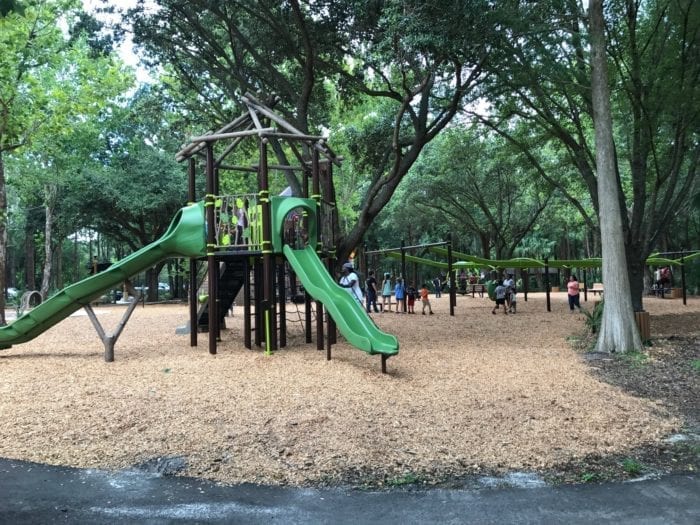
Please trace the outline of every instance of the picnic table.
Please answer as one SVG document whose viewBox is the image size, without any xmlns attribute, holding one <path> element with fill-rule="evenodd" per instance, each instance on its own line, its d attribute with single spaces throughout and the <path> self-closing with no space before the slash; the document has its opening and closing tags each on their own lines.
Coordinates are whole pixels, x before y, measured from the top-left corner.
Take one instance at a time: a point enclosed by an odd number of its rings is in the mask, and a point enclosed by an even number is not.
<svg viewBox="0 0 700 525">
<path fill-rule="evenodd" d="M 604 292 L 604 288 L 603 283 L 593 283 L 593 285 L 588 291 L 594 295 L 602 295 Z"/>
<path fill-rule="evenodd" d="M 487 293 L 487 288 L 485 284 L 467 284 L 466 287 L 462 288 L 459 290 L 461 294 L 471 294 L 473 298 L 478 293 L 480 297 L 483 297 L 484 293 Z"/>
</svg>

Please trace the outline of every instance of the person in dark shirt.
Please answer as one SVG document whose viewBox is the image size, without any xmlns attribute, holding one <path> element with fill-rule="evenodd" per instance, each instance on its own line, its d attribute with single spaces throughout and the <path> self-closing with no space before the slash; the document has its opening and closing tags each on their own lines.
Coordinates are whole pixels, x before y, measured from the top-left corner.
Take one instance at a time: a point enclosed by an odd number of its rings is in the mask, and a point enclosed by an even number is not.
<svg viewBox="0 0 700 525">
<path fill-rule="evenodd" d="M 374 312 L 378 314 L 379 310 L 377 304 L 377 281 L 374 275 L 374 271 L 370 270 L 368 274 L 368 278 L 366 281 L 366 309 L 368 313 L 371 313 L 373 307 Z"/>
</svg>

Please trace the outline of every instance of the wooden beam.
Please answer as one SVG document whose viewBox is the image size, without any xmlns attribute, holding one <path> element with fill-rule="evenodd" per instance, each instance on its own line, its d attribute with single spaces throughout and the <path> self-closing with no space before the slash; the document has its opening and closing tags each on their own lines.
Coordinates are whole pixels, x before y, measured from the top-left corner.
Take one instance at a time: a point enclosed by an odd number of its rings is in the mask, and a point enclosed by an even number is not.
<svg viewBox="0 0 700 525">
<path fill-rule="evenodd" d="M 256 135 L 260 135 L 262 131 L 273 131 L 273 128 L 265 128 L 262 130 L 247 130 L 235 132 L 219 133 L 214 133 L 207 135 L 198 136 L 191 139 L 192 142 L 214 142 L 218 140 Z"/>
<path fill-rule="evenodd" d="M 197 143 L 192 143 L 192 141 L 180 150 L 176 155 L 176 160 L 181 161 L 202 149 L 207 144 L 203 142 Z M 237 126 L 243 122 L 248 118 L 248 114 L 242 114 L 231 122 L 219 129 L 216 133 L 223 133 Z"/>
</svg>

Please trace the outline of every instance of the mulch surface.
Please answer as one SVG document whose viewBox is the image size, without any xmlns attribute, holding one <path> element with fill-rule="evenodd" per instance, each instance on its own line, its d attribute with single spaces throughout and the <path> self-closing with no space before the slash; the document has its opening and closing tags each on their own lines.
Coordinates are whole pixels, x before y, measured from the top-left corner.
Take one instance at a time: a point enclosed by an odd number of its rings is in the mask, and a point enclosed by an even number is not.
<svg viewBox="0 0 700 525">
<path fill-rule="evenodd" d="M 546 311 L 544 295 L 531 293 L 527 302 L 520 298 L 517 315 L 492 315 L 489 299 L 459 297 L 455 316 L 450 316 L 447 296 L 432 300 L 435 315 L 372 314 L 380 328 L 399 337 L 401 352 L 388 361 L 388 375 L 381 374 L 379 357 L 366 355 L 339 338 L 330 362 L 314 343 L 306 345 L 296 306 L 288 305 L 288 346 L 270 356 L 243 347 L 241 307 L 235 309 L 215 356 L 207 353 L 207 334 L 199 334 L 199 347 L 189 347 L 189 335 L 175 335 L 175 328 L 186 323 L 189 311 L 185 305 L 149 305 L 137 308 L 117 344 L 115 363 L 103 362 L 103 347 L 86 315 L 74 315 L 31 342 L 0 352 L 0 456 L 59 465 L 113 469 L 178 466 L 170 472 L 230 483 L 389 486 L 409 484 L 463 485 L 470 477 L 518 471 L 538 472 L 549 480 L 567 482 L 619 479 L 652 472 L 697 470 L 698 382 L 700 299 L 646 299 L 645 306 L 651 314 L 652 344 L 644 354 L 622 357 L 589 355 L 584 314 L 569 314 L 565 293 L 553 294 L 551 313 Z M 108 331 L 119 322 L 125 306 L 99 306 L 98 317 Z"/>
</svg>

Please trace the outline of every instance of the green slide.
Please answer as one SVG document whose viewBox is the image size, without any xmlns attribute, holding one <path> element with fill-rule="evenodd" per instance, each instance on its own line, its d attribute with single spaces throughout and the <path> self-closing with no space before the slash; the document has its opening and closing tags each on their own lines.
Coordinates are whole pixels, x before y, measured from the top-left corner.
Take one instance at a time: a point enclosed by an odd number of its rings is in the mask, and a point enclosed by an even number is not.
<svg viewBox="0 0 700 525">
<path fill-rule="evenodd" d="M 336 323 L 340 331 L 350 344 L 370 354 L 379 354 L 390 356 L 398 354 L 399 346 L 397 338 L 378 329 L 361 305 L 334 281 L 312 247 L 308 246 L 301 250 L 295 250 L 286 244 L 283 249 L 284 254 L 307 291 L 310 295 L 324 304 Z"/>
<path fill-rule="evenodd" d="M 206 255 L 203 203 L 196 203 L 179 210 L 166 232 L 161 238 L 112 265 L 106 270 L 67 287 L 5 327 L 0 327 L 0 349 L 8 348 L 12 345 L 29 341 L 86 305 L 98 298 L 105 292 L 117 286 L 130 277 L 166 258 L 173 257 L 198 257 Z"/>
</svg>

